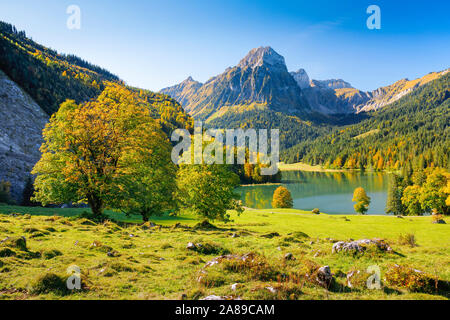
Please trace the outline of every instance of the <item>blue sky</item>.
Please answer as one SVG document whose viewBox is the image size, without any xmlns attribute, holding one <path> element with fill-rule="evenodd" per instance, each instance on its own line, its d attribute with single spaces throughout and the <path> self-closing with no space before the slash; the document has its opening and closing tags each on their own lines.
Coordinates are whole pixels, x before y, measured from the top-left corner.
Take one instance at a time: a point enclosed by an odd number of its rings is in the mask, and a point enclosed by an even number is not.
<svg viewBox="0 0 450 320">
<path fill-rule="evenodd" d="M 261 0 L 185 1 L 157 0 L 153 1 L 61 0 L 0 0 L 0 20 L 14 24 L 18 29 L 23 30 L 36 41 L 64 53 L 72 53 L 101 66 L 116 74 L 131 85 L 154 90 L 178 83 L 189 76 L 202 82 L 236 64 L 251 48 L 268 45 L 284 56 L 289 70 L 305 69 L 312 79 L 342 78 L 361 90 L 372 90 L 392 83 L 402 78 L 415 78 L 432 71 L 437 71 L 450 67 L 450 34 L 450 1 L 374 1 L 351 1 L 347 0 L 333 1 L 316 0 L 312 1 L 267 1 Z M 81 8 L 81 30 L 69 30 L 66 26 L 66 8 L 73 3 Z M 366 26 L 367 15 L 366 10 L 371 3 L 381 7 L 381 30 L 369 30 Z"/>
</svg>

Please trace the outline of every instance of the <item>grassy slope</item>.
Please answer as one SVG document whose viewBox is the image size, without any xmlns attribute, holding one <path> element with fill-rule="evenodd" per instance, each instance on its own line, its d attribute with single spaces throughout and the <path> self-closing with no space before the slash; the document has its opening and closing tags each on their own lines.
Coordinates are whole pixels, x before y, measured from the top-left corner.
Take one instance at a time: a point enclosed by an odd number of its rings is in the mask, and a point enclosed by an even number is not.
<svg viewBox="0 0 450 320">
<path fill-rule="evenodd" d="M 345 169 L 327 169 L 320 165 L 309 165 L 301 162 L 297 163 L 287 164 L 283 162 L 279 164 L 279 170 L 282 171 L 297 171 L 318 172 L 343 172 L 347 170 Z"/>
<path fill-rule="evenodd" d="M 234 294 L 229 285 L 236 282 L 244 282 L 235 294 L 245 299 L 256 298 L 278 298 L 268 295 L 264 287 L 272 283 L 266 281 L 246 279 L 244 274 L 230 272 L 215 274 L 211 271 L 212 283 L 208 286 L 198 284 L 195 279 L 204 264 L 219 254 L 207 255 L 195 253 L 184 248 L 189 241 L 215 243 L 233 253 L 245 253 L 252 251 L 265 256 L 271 265 L 283 271 L 293 271 L 301 269 L 303 258 L 314 261 L 321 265 L 329 265 L 333 273 L 340 271 L 347 272 L 355 267 L 363 271 L 370 265 L 379 264 L 383 276 L 387 266 L 394 263 L 410 265 L 446 280 L 450 280 L 450 250 L 448 246 L 450 239 L 449 225 L 435 225 L 430 223 L 430 217 L 416 217 L 400 219 L 388 216 L 348 216 L 348 222 L 343 216 L 315 215 L 299 210 L 268 209 L 264 210 L 248 210 L 239 217 L 233 215 L 234 223 L 216 225 L 222 228 L 236 230 L 206 231 L 177 228 L 168 228 L 145 230 L 137 224 L 114 230 L 115 226 L 96 225 L 80 225 L 80 220 L 64 218 L 53 221 L 41 216 L 20 216 L 0 215 L 0 237 L 26 235 L 28 249 L 32 252 L 44 252 L 55 248 L 63 254 L 48 260 L 43 258 L 21 259 L 14 257 L 0 258 L 4 265 L 0 269 L 0 298 L 59 299 L 111 299 L 115 298 L 136 299 L 177 299 L 185 292 L 192 299 L 197 292 L 201 297 L 209 294 L 226 295 Z M 62 297 L 54 294 L 30 295 L 28 291 L 30 285 L 38 275 L 49 271 L 63 273 L 72 264 L 78 265 L 87 278 L 90 290 Z M 445 296 L 396 291 L 389 288 L 374 291 L 353 289 L 328 291 L 315 285 L 300 285 L 302 293 L 296 297 L 302 299 L 437 299 Z M 329 237 L 342 240 L 350 238 L 378 237 L 387 239 L 397 254 L 366 255 L 358 258 L 339 254 L 331 254 L 332 243 L 325 241 Z M 32 209 L 16 207 L 0 207 L 0 213 L 23 212 L 45 215 L 58 214 L 68 216 L 80 213 L 80 209 Z M 153 220 L 158 224 L 169 227 L 178 222 L 191 227 L 198 222 L 192 215 L 177 217 L 162 217 Z M 120 257 L 108 257 L 105 252 L 89 247 L 95 239 L 121 253 Z M 413 248 L 398 243 L 398 236 L 405 233 L 414 233 L 419 246 Z M 27 227 L 32 227 L 42 230 L 51 227 L 57 230 L 41 237 L 33 238 L 23 230 Z M 288 233 L 301 231 L 310 236 L 295 242 L 288 238 Z M 286 252 L 292 252 L 297 260 L 286 264 L 281 261 Z M 248 231 L 250 235 L 234 238 L 230 237 L 231 232 L 238 232 Z M 270 239 L 260 236 L 275 231 L 281 235 Z M 337 278 L 338 283 L 345 284 L 345 278 Z"/>
</svg>

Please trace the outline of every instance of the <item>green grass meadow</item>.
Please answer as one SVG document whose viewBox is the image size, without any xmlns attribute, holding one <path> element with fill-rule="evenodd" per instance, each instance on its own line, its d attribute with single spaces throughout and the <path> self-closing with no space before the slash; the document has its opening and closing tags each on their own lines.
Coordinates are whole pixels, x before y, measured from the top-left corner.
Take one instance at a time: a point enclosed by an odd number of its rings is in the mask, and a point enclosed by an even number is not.
<svg viewBox="0 0 450 320">
<path fill-rule="evenodd" d="M 138 216 L 130 217 L 114 212 L 105 212 L 118 222 L 96 223 L 76 217 L 87 209 L 28 208 L 11 206 L 0 206 L 0 238 L 25 236 L 27 250 L 13 249 L 13 253 L 0 256 L 0 299 L 199 299 L 212 294 L 230 298 L 255 299 L 448 299 L 450 295 L 446 290 L 422 293 L 388 285 L 384 280 L 384 273 L 394 264 L 409 266 L 422 271 L 442 281 L 450 281 L 450 228 L 448 224 L 431 224 L 431 217 L 418 217 L 368 216 L 315 214 L 293 209 L 247 210 L 239 216 L 232 212 L 232 223 L 213 222 L 217 229 L 198 229 L 199 218 L 187 213 L 176 217 L 166 216 L 152 218 L 155 228 L 143 223 Z M 364 254 L 354 255 L 331 252 L 333 241 L 381 237 L 393 248 L 393 253 L 367 250 Z M 53 273 L 65 280 L 68 266 L 76 265 L 81 269 L 83 289 L 63 293 L 53 289 L 40 290 L 38 284 L 42 275 Z M 364 273 L 367 267 L 374 265 L 381 269 L 382 289 L 370 290 L 363 286 L 349 288 L 345 274 L 356 269 Z M 305 276 L 305 270 L 312 265 L 322 266 L 329 265 L 336 281 L 332 288 L 324 288 Z M 235 265 L 227 261 L 205 268 L 207 262 L 222 254 L 242 255 L 250 252 L 257 257 L 255 265 Z M 199 252 L 185 248 L 189 242 L 200 243 L 211 250 Z M 415 246 L 402 242 L 400 235 L 414 235 Z M 288 261 L 284 258 L 287 253 L 292 253 L 294 259 Z"/>
</svg>

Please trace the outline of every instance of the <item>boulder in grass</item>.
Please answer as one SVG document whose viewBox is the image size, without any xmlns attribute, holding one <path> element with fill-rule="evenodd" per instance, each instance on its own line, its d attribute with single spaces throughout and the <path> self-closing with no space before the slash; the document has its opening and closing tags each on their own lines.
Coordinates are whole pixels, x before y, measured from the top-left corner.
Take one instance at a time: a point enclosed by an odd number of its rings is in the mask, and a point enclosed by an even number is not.
<svg viewBox="0 0 450 320">
<path fill-rule="evenodd" d="M 194 243 L 190 242 L 189 242 L 186 247 L 186 249 L 193 250 L 197 249 L 196 248 L 196 245 Z"/>
<path fill-rule="evenodd" d="M 199 300 L 240 300 L 242 299 L 238 297 L 228 296 L 224 296 L 210 295 L 206 297 Z"/>
<path fill-rule="evenodd" d="M 288 252 L 290 253 L 286 253 L 284 257 L 285 260 L 295 260 L 295 259 L 292 253 Z"/>
<path fill-rule="evenodd" d="M 328 288 L 329 288 L 333 280 L 333 276 L 331 272 L 331 270 L 329 266 L 324 266 L 320 268 L 319 268 L 316 275 L 316 279 L 317 283 L 323 287 Z"/>
<path fill-rule="evenodd" d="M 332 253 L 342 252 L 340 251 L 351 253 L 362 253 L 366 250 L 367 246 L 376 246 L 379 250 L 387 252 L 392 252 L 392 248 L 382 239 L 363 239 L 359 240 L 346 242 L 342 241 L 335 242 L 332 248 Z"/>
</svg>

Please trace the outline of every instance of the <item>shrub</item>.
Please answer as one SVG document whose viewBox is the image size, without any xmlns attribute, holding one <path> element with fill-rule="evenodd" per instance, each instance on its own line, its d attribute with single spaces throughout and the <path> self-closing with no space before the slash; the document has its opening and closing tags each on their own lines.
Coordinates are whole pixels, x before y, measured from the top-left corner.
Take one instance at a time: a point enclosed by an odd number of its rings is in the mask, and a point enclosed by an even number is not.
<svg viewBox="0 0 450 320">
<path fill-rule="evenodd" d="M 400 235 L 398 240 L 399 244 L 404 245 L 408 245 L 411 247 L 416 247 L 417 245 L 415 237 L 415 235 L 413 234 L 407 233 L 409 234 L 402 234 Z"/>
<path fill-rule="evenodd" d="M 275 208 L 292 208 L 293 206 L 293 200 L 291 194 L 288 189 L 282 186 L 280 186 L 274 191 L 272 205 Z"/>
<path fill-rule="evenodd" d="M 16 252 L 12 250 L 9 248 L 0 248 L 0 257 L 7 257 L 16 256 Z"/>
<path fill-rule="evenodd" d="M 4 203 L 8 204 L 12 203 L 12 199 L 10 193 L 11 183 L 7 181 L 2 181 L 4 180 L 0 181 L 0 203 Z"/>
<path fill-rule="evenodd" d="M 431 215 L 432 219 L 432 223 L 438 224 L 443 223 L 445 223 L 445 219 L 444 221 L 443 216 L 442 214 L 436 214 L 436 213 Z"/>
<path fill-rule="evenodd" d="M 347 274 L 347 283 L 348 287 L 352 288 L 363 289 L 367 288 L 367 281 L 371 274 L 364 271 L 359 271 L 361 270 L 354 269 Z"/>
<path fill-rule="evenodd" d="M 211 254 L 219 255 L 228 254 L 229 250 L 226 249 L 217 244 L 213 243 L 206 242 L 204 243 L 199 243 L 195 244 L 195 251 L 201 254 L 208 255 L 213 255 Z"/>
<path fill-rule="evenodd" d="M 199 223 L 198 223 L 194 226 L 194 230 L 204 230 L 208 231 L 209 230 L 217 230 L 218 228 L 212 224 L 207 220 L 206 219 Z"/>
<path fill-rule="evenodd" d="M 436 289 L 437 282 L 434 278 L 427 274 L 418 270 L 406 266 L 392 265 L 388 270 L 385 275 L 385 280 L 387 285 L 406 289 L 411 292 L 433 293 Z"/>
<path fill-rule="evenodd" d="M 46 273 L 46 274 L 39 276 L 34 282 L 31 287 L 30 293 L 37 294 L 54 293 L 60 295 L 64 295 L 69 293 L 69 289 L 67 288 L 66 279 L 56 274 L 52 273 Z"/>
<path fill-rule="evenodd" d="M 266 281 L 273 281 L 278 279 L 279 273 L 274 266 L 270 265 L 266 258 L 262 256 L 254 254 L 249 254 L 246 259 L 229 259 L 222 261 L 224 270 L 233 272 L 237 272 L 246 274 L 250 278 L 255 280 Z"/>
<path fill-rule="evenodd" d="M 318 208 L 314 208 L 312 211 L 313 214 L 320 214 L 320 210 Z"/>
<path fill-rule="evenodd" d="M 286 282 L 279 283 L 259 285 L 252 290 L 252 295 L 251 299 L 260 300 L 296 300 L 303 294 L 299 285 L 294 283 Z"/>
<path fill-rule="evenodd" d="M 63 255 L 64 254 L 60 251 L 56 249 L 52 249 L 50 250 L 44 251 L 42 255 L 44 258 L 44 259 L 48 260 L 54 258 L 54 257 Z"/>
</svg>

